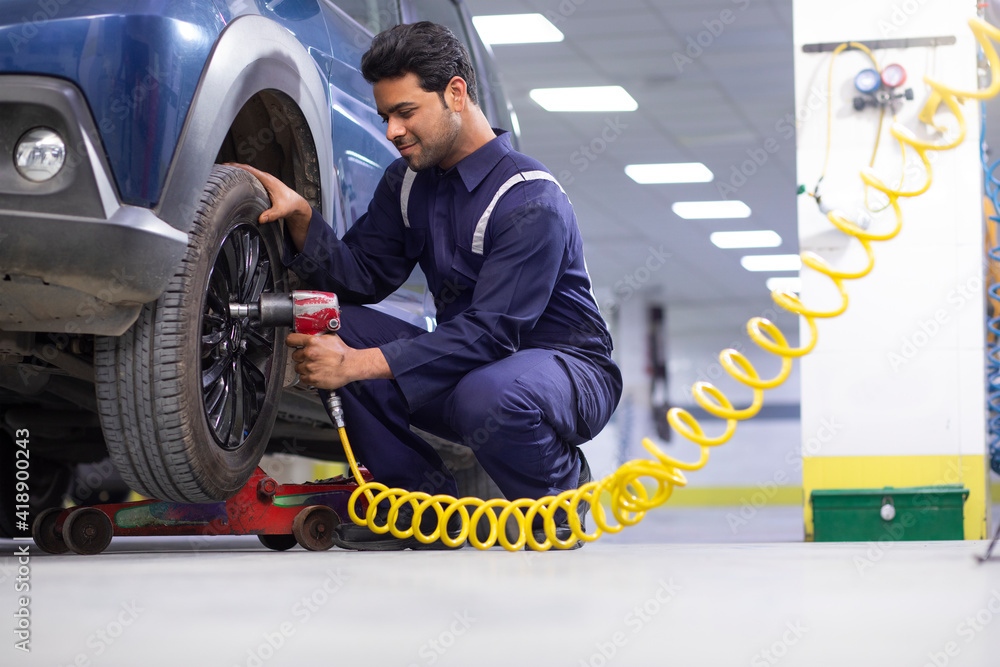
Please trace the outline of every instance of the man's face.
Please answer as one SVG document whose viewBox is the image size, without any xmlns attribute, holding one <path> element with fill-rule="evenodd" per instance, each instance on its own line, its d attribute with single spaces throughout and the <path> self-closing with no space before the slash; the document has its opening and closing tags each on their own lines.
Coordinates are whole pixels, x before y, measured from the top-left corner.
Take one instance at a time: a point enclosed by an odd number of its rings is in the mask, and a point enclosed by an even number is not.
<svg viewBox="0 0 1000 667">
<path fill-rule="evenodd" d="M 419 171 L 440 165 L 443 169 L 451 168 L 457 160 L 452 160 L 461 128 L 460 114 L 452 110 L 448 105 L 450 94 L 445 90 L 443 101 L 440 93 L 424 91 L 420 86 L 418 77 L 411 72 L 401 77 L 381 80 L 374 84 L 373 90 L 379 114 L 387 124 L 386 137 L 393 142 L 412 170 Z"/>
</svg>

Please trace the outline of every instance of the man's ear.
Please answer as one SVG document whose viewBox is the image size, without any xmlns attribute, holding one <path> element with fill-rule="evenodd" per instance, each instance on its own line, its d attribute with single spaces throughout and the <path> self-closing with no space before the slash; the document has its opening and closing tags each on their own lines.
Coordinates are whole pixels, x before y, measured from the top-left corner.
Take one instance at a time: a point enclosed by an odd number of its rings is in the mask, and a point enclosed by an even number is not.
<svg viewBox="0 0 1000 667">
<path fill-rule="evenodd" d="M 454 112 L 460 113 L 466 109 L 469 101 L 466 81 L 462 77 L 454 76 L 449 82 L 445 90 L 445 101 L 448 107 Z"/>
</svg>

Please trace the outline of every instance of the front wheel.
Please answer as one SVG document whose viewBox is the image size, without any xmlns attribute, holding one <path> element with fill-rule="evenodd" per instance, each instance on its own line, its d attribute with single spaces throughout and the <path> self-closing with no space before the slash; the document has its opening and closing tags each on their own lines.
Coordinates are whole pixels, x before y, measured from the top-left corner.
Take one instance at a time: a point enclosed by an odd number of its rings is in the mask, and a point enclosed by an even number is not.
<svg viewBox="0 0 1000 667">
<path fill-rule="evenodd" d="M 259 214 L 270 205 L 266 192 L 254 176 L 239 168 L 215 165 L 196 213 L 186 256 L 167 289 L 156 302 L 145 305 L 136 323 L 122 336 L 97 338 L 95 355 L 96 381 L 101 424 L 112 460 L 129 487 L 148 497 L 181 502 L 208 502 L 229 498 L 248 480 L 263 455 L 276 415 L 285 362 L 284 330 L 263 329 L 247 318 L 230 317 L 229 303 L 254 303 L 265 292 L 286 292 L 286 273 L 281 265 L 278 225 L 258 225 Z"/>
</svg>

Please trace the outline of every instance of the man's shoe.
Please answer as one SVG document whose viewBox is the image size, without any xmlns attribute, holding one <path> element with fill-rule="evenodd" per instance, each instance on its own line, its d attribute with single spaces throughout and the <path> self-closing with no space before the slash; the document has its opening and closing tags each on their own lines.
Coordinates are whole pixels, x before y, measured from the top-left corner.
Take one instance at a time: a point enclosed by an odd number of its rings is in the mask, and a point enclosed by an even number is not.
<svg viewBox="0 0 1000 667">
<path fill-rule="evenodd" d="M 581 463 L 581 467 L 577 489 L 593 480 L 589 464 L 582 450 L 577 449 Z M 573 535 L 568 518 L 564 516 L 557 525 L 555 533 L 558 540 L 563 541 L 570 539 Z M 577 511 L 580 518 L 581 529 L 586 533 L 586 522 L 585 518 L 590 508 L 590 503 L 581 501 L 577 506 Z M 547 538 L 544 528 L 537 528 L 532 531 L 534 539 L 540 544 L 545 542 Z M 553 548 L 549 550 L 567 551 L 582 548 L 585 543 L 581 540 L 577 540 L 573 545 L 565 549 Z M 533 550 L 530 545 L 525 545 L 526 549 Z"/>
<path fill-rule="evenodd" d="M 449 547 L 439 540 L 426 544 L 420 541 L 414 536 L 406 538 L 397 538 L 389 532 L 382 534 L 375 533 L 366 526 L 362 526 L 346 521 L 335 528 L 332 536 L 334 544 L 343 549 L 366 551 L 392 551 L 408 549 L 417 550 L 445 550 L 462 548 L 463 544 L 456 547 Z M 401 530 L 406 530 L 412 524 L 413 508 L 407 503 L 399 509 L 395 526 Z M 421 522 L 422 532 L 426 534 L 433 532 L 437 521 L 437 513 L 430 508 L 424 512 Z M 461 528 L 461 518 L 454 514 L 449 521 L 448 532 L 451 537 L 456 538 Z M 377 511 L 375 521 L 377 525 L 387 525 L 389 508 L 387 503 Z"/>
<path fill-rule="evenodd" d="M 556 529 L 556 536 L 558 540 L 564 542 L 573 536 L 571 528 L 567 525 L 559 525 Z M 561 548 L 553 546 L 548 550 L 555 551 L 566 551 L 578 549 L 583 547 L 584 542 L 578 539 L 572 546 L 565 548 Z M 543 529 L 532 531 L 533 537 L 539 544 L 543 544 L 548 537 Z M 526 550 L 534 551 L 530 544 L 526 544 L 525 547 Z"/>
</svg>

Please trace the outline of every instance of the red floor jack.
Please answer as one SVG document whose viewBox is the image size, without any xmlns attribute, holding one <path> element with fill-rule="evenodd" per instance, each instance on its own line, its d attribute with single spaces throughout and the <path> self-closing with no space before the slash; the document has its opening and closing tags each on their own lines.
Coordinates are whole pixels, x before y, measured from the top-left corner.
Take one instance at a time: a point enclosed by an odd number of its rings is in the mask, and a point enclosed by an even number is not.
<svg viewBox="0 0 1000 667">
<path fill-rule="evenodd" d="M 325 550 L 331 548 L 333 530 L 347 514 L 347 506 L 350 496 L 357 487 L 353 480 L 344 476 L 328 480 L 299 484 L 279 484 L 259 467 L 238 493 L 224 502 L 193 504 L 154 500 L 80 507 L 45 509 L 33 522 L 32 535 L 37 546 L 48 553 L 61 554 L 71 550 L 80 554 L 96 554 L 105 550 L 114 536 L 247 535 L 257 535 L 263 545 L 274 550 L 287 550 L 298 544 L 308 550 Z M 366 482 L 371 480 L 370 474 L 362 469 Z"/>
<path fill-rule="evenodd" d="M 44 551 L 57 554 L 72 551 L 82 554 L 96 554 L 105 550 L 114 536 L 241 535 L 256 534 L 264 546 L 274 550 L 287 550 L 298 544 L 309 550 L 326 550 L 332 546 L 333 529 L 347 516 L 347 505 L 359 478 L 371 482 L 371 474 L 361 468 L 353 468 L 354 478 L 343 477 L 301 484 L 279 484 L 259 467 L 237 494 L 223 502 L 196 504 L 155 500 L 81 507 L 46 509 L 38 515 L 32 525 L 32 535 L 37 546 Z M 288 294 L 265 294 L 257 304 L 230 304 L 230 316 L 253 319 L 266 327 L 291 327 L 298 333 L 317 335 L 336 332 L 341 324 L 337 296 L 328 293 L 299 291 Z M 339 430 L 343 430 L 343 415 L 339 397 L 331 391 L 326 404 Z M 362 507 L 368 506 L 362 497 Z"/>
</svg>

